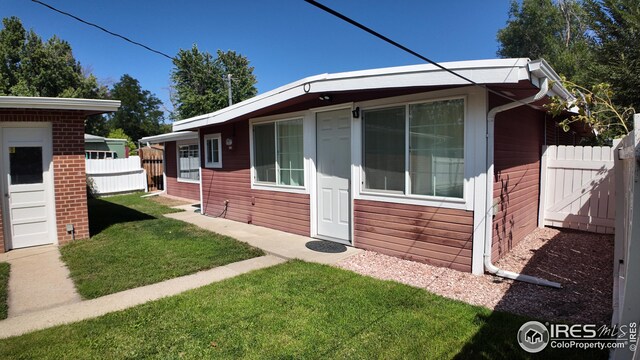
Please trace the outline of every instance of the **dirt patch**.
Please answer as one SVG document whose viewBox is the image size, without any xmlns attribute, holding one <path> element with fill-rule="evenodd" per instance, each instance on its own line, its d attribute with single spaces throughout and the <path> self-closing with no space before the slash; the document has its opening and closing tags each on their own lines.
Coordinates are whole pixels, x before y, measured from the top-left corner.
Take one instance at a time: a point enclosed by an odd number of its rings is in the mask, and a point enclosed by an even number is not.
<svg viewBox="0 0 640 360">
<path fill-rule="evenodd" d="M 179 198 L 172 197 L 161 195 L 157 196 L 154 196 L 147 198 L 162 205 L 164 205 L 170 207 L 178 206 L 187 205 L 194 203 L 194 201 L 191 201 Z"/>
<path fill-rule="evenodd" d="M 610 323 L 612 307 L 612 296 L 613 236 L 561 229 L 536 229 L 523 240 L 508 254 L 495 264 L 499 267 L 508 270 L 545 278 L 562 284 L 563 289 L 554 289 L 516 281 L 508 280 L 489 275 L 478 276 L 449 269 L 401 259 L 369 251 L 343 260 L 337 266 L 363 274 L 382 279 L 395 281 L 422 288 L 440 295 L 472 304 L 551 321 L 606 324 Z"/>
</svg>

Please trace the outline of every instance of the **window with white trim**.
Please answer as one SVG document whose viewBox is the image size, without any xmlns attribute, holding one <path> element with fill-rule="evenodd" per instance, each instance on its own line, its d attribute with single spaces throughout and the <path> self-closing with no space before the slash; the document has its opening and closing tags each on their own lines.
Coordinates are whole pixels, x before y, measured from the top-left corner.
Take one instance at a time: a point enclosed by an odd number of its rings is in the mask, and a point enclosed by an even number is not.
<svg viewBox="0 0 640 360">
<path fill-rule="evenodd" d="M 218 134 L 205 135 L 204 139 L 205 151 L 205 167 L 212 168 L 222 168 L 222 142 L 221 133 L 216 133 Z"/>
<path fill-rule="evenodd" d="M 252 129 L 253 137 L 253 155 L 254 179 L 255 183 L 263 183 L 276 185 L 295 186 L 300 187 L 304 186 L 303 128 L 303 119 L 293 119 L 291 120 L 283 120 L 267 123 L 254 124 Z"/>
<path fill-rule="evenodd" d="M 451 99 L 377 109 L 363 110 L 363 159 L 364 191 L 383 192 L 410 195 L 463 198 L 464 176 L 464 131 L 465 109 L 464 99 Z"/>
<path fill-rule="evenodd" d="M 200 161 L 198 145 L 196 144 L 177 144 L 178 157 L 177 176 L 178 180 L 189 181 L 200 181 L 199 173 Z"/>
</svg>

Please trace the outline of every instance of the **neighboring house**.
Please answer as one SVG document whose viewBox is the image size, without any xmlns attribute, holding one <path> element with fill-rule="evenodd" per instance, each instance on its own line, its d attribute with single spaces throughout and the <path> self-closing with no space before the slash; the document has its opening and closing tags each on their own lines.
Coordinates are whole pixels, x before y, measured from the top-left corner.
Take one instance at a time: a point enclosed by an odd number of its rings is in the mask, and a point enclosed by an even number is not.
<svg viewBox="0 0 640 360">
<path fill-rule="evenodd" d="M 23 97 L 0 97 L 0 186 L 3 192 L 2 203 L 0 207 L 0 252 L 18 248 L 47 244 L 62 244 L 71 240 L 89 237 L 86 191 L 84 137 L 84 123 L 87 116 L 116 111 L 120 105 L 120 101 L 55 98 Z"/>
<path fill-rule="evenodd" d="M 127 148 L 127 139 L 120 139 L 106 138 L 89 134 L 84 134 L 85 144 L 85 155 L 86 159 L 101 159 L 124 158 L 128 157 L 130 149 Z"/>
<path fill-rule="evenodd" d="M 184 131 L 146 137 L 138 140 L 145 145 L 149 144 L 163 144 L 164 148 L 163 158 L 164 170 L 164 191 L 169 195 L 181 197 L 193 200 L 200 201 L 200 148 L 198 144 L 198 132 Z"/>
<path fill-rule="evenodd" d="M 502 59 L 443 63 L 445 67 L 476 82 L 479 87 L 430 64 L 318 75 L 300 80 L 215 112 L 175 122 L 173 131 L 197 131 L 201 153 L 202 213 L 350 245 L 391 255 L 480 274 L 486 269 L 495 269 L 491 263 L 501 257 L 537 226 L 541 148 L 554 124 L 541 106 L 551 95 L 572 98 L 558 81 L 559 77 L 544 60 Z"/>
</svg>

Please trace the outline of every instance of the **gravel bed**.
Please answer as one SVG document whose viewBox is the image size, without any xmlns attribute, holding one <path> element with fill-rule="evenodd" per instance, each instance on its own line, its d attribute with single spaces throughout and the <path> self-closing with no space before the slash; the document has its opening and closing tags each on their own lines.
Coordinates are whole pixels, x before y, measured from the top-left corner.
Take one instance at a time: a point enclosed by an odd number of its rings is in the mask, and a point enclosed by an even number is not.
<svg viewBox="0 0 640 360">
<path fill-rule="evenodd" d="M 537 229 L 520 242 L 511 252 L 497 262 L 497 266 L 503 269 L 540 277 L 562 283 L 563 289 L 554 289 L 488 275 L 478 276 L 454 270 L 401 259 L 369 251 L 364 252 L 341 261 L 337 266 L 365 275 L 386 280 L 391 280 L 422 288 L 434 293 L 471 304 L 551 321 L 606 324 L 610 323 L 612 308 L 612 289 L 613 235 L 596 234 L 563 229 Z"/>
</svg>

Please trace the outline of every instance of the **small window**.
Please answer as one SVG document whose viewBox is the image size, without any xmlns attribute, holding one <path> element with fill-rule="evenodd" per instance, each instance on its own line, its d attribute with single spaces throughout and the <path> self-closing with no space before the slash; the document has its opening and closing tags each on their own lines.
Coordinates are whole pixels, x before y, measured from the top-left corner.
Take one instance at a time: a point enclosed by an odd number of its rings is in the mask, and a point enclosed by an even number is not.
<svg viewBox="0 0 640 360">
<path fill-rule="evenodd" d="M 199 174 L 200 160 L 198 146 L 197 144 L 184 144 L 182 145 L 178 145 L 178 179 L 186 181 L 199 181 Z"/>
<path fill-rule="evenodd" d="M 264 183 L 271 183 L 275 185 L 304 186 L 303 128 L 302 119 L 294 119 L 253 125 L 254 181 Z"/>
<path fill-rule="evenodd" d="M 9 153 L 10 175 L 11 185 L 34 184 L 43 183 L 43 181 L 42 147 L 11 147 Z"/>
<path fill-rule="evenodd" d="M 205 149 L 205 166 L 209 168 L 222 168 L 222 152 L 221 133 L 206 135 L 204 139 Z"/>
</svg>

